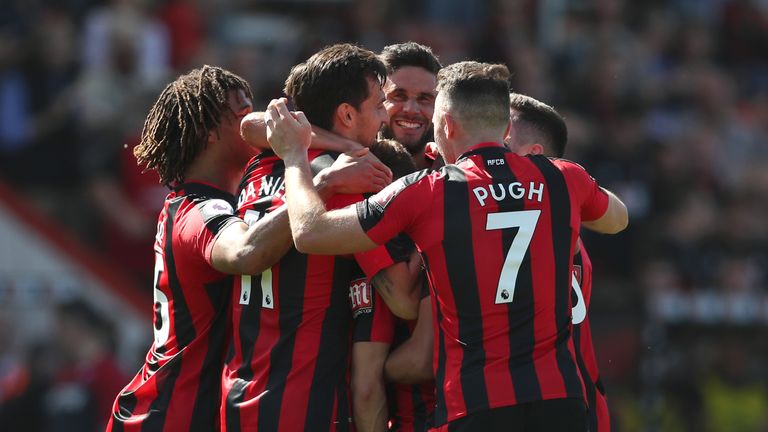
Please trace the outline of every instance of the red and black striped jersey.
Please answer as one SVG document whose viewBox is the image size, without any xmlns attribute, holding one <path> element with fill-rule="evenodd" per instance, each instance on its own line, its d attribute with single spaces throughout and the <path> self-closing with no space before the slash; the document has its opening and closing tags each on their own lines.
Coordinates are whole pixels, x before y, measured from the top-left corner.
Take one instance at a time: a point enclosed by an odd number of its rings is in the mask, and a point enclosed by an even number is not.
<svg viewBox="0 0 768 432">
<path fill-rule="evenodd" d="M 366 307 L 354 307 L 363 303 L 353 301 L 354 331 L 353 342 L 377 342 L 391 345 L 392 351 L 410 337 L 416 324 L 416 320 L 403 320 L 394 315 L 377 292 L 367 283 L 360 287 L 359 292 L 366 292 L 360 298 L 372 298 Z M 387 383 L 387 392 L 390 417 L 390 430 L 405 432 L 427 431 L 432 424 L 435 401 L 435 387 L 433 382 L 414 385 L 391 383 Z M 422 300 L 430 295 L 428 289 L 424 289 L 422 293 Z M 358 290 L 350 293 L 350 298 L 357 298 Z"/>
<path fill-rule="evenodd" d="M 360 272 L 352 257 L 307 255 L 292 249 L 275 266 L 259 275 L 245 275 L 235 282 L 232 307 L 233 347 L 224 370 L 222 404 L 222 429 L 229 431 L 320 430 L 349 430 L 352 426 L 351 403 L 349 393 L 349 377 L 351 334 L 351 317 L 348 294 L 354 271 Z M 241 184 L 238 212 L 247 221 L 257 220 L 280 204 L 283 191 L 284 163 L 271 152 L 264 152 L 251 161 Z M 373 269 L 393 264 L 385 248 L 381 247 L 356 256 L 357 261 Z M 311 166 L 316 172 L 332 163 L 336 156 L 328 152 L 310 151 Z M 362 199 L 361 195 L 337 195 L 326 204 L 332 208 L 348 205 Z"/>
<path fill-rule="evenodd" d="M 601 381 L 592 338 L 588 311 L 592 292 L 592 264 L 582 241 L 580 250 L 574 257 L 574 278 L 576 282 L 573 286 L 573 338 L 578 366 L 584 381 L 588 410 L 589 430 L 597 432 L 610 432 L 610 417 L 604 388 Z M 583 306 L 583 312 L 576 312 Z"/>
<path fill-rule="evenodd" d="M 154 342 L 140 371 L 118 396 L 113 406 L 113 411 L 107 431 L 204 431 L 218 430 L 221 371 L 229 338 L 228 323 L 231 287 L 233 278 L 214 269 L 211 263 L 211 253 L 218 234 L 230 224 L 242 220 L 233 215 L 235 200 L 231 194 L 206 184 L 190 182 L 178 187 L 168 195 L 158 221 L 158 230 L 154 246 L 156 259 L 154 291 Z"/>
<path fill-rule="evenodd" d="M 433 293 L 433 317 L 436 334 L 434 363 L 437 388 L 436 426 L 478 411 L 531 401 L 568 397 L 583 397 L 583 387 L 575 362 L 571 331 L 571 285 L 573 252 L 581 221 L 598 219 L 607 209 L 608 197 L 583 168 L 571 162 L 538 156 L 520 157 L 496 143 L 482 143 L 461 156 L 457 162 L 432 173 L 424 171 L 402 178 L 357 206 L 360 224 L 374 242 L 381 243 L 404 231 L 415 243 L 422 256 Z"/>
</svg>

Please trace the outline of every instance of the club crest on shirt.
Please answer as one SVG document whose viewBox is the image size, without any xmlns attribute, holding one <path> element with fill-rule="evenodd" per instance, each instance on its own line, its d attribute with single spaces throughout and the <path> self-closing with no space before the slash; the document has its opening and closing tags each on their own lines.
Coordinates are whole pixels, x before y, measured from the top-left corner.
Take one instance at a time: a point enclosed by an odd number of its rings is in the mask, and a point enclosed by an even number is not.
<svg viewBox="0 0 768 432">
<path fill-rule="evenodd" d="M 209 220 L 215 216 L 224 215 L 230 215 L 234 214 L 234 210 L 231 204 L 226 201 L 222 199 L 211 199 L 203 203 L 199 208 L 204 220 Z"/>
<path fill-rule="evenodd" d="M 580 286 L 584 283 L 582 278 L 583 277 L 582 270 L 582 266 L 574 263 L 573 268 L 573 273 L 576 279 Z"/>
<path fill-rule="evenodd" d="M 366 278 L 361 278 L 350 281 L 349 292 L 350 303 L 353 315 L 353 318 L 357 318 L 361 314 L 371 313 L 373 304 L 371 285 Z"/>
</svg>

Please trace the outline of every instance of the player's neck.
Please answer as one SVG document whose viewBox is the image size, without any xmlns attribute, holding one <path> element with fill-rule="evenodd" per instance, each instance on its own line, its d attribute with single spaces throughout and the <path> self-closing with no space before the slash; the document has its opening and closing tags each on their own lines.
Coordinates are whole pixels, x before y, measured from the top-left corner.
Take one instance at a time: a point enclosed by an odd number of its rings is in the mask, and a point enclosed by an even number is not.
<svg viewBox="0 0 768 432">
<path fill-rule="evenodd" d="M 343 125 L 339 125 L 337 121 L 329 131 L 339 136 L 352 141 L 357 141 L 357 138 L 354 133 L 353 129 L 345 127 Z"/>
<path fill-rule="evenodd" d="M 230 161 L 219 161 L 213 157 L 202 157 L 202 154 L 190 167 L 185 174 L 186 181 L 198 181 L 210 184 L 215 186 L 234 195 L 237 191 L 238 186 L 244 169 L 244 165 L 234 167 Z"/>
<path fill-rule="evenodd" d="M 449 143 L 450 146 L 453 151 L 456 158 L 482 143 L 488 143 L 493 142 L 501 144 L 502 143 L 502 139 L 494 134 L 481 134 L 468 134 L 459 136 Z"/>
</svg>

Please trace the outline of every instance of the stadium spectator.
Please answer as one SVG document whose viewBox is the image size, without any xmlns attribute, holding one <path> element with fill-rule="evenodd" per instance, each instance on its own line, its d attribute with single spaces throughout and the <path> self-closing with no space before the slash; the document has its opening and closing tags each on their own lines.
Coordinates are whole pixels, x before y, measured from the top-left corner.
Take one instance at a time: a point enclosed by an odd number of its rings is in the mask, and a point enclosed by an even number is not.
<svg viewBox="0 0 768 432">
<path fill-rule="evenodd" d="M 116 341 L 113 323 L 85 301 L 77 299 L 62 303 L 56 307 L 56 320 L 54 324 L 54 342 L 61 356 L 62 364 L 53 379 L 47 392 L 43 406 L 46 414 L 47 430 L 54 431 L 103 431 L 110 417 L 111 402 L 114 396 L 121 388 L 127 378 L 120 369 L 115 358 Z"/>
</svg>

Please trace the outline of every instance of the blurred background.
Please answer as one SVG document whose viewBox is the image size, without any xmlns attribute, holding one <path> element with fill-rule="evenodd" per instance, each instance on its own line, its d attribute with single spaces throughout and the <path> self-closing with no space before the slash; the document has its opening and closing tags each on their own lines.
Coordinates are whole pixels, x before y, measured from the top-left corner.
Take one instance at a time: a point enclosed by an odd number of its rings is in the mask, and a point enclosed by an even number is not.
<svg viewBox="0 0 768 432">
<path fill-rule="evenodd" d="M 280 93 L 289 68 L 325 45 L 350 40 L 377 52 L 386 44 L 412 40 L 431 46 L 444 64 L 466 59 L 506 63 L 513 73 L 513 89 L 551 104 L 567 119 L 570 136 L 566 157 L 584 165 L 599 181 L 622 197 L 630 209 L 631 228 L 617 237 L 584 236 L 595 270 L 591 315 L 596 349 L 616 431 L 768 431 L 768 297 L 768 1 L 764 0 L 388 0 L 3 0 L 0 10 L 0 429 L 4 431 L 99 431 L 116 394 L 138 368 L 151 341 L 153 242 L 157 214 L 166 192 L 153 173 L 142 174 L 131 153 L 149 107 L 166 83 L 182 72 L 206 63 L 230 68 L 252 83 L 257 110 Z"/>
</svg>

